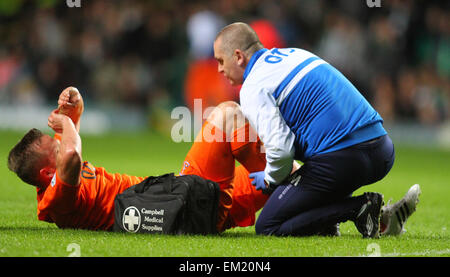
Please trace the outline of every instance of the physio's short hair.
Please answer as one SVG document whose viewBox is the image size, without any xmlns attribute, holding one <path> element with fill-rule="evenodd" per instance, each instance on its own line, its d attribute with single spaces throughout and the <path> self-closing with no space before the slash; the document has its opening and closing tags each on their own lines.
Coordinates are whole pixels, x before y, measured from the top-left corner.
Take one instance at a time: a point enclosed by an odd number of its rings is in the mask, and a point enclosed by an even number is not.
<svg viewBox="0 0 450 277">
<path fill-rule="evenodd" d="M 38 152 L 33 149 L 33 143 L 40 139 L 44 134 L 40 130 L 33 128 L 25 134 L 23 138 L 15 145 L 9 153 L 8 160 L 8 167 L 11 171 L 15 172 L 20 179 L 26 183 L 31 184 L 29 185 L 37 186 L 38 182 L 38 171 L 40 170 L 39 166 L 41 162 L 41 156 Z"/>
<path fill-rule="evenodd" d="M 240 22 L 236 22 L 226 26 L 216 35 L 215 41 L 220 38 L 221 40 L 221 48 L 225 55 L 231 56 L 233 54 L 234 50 L 239 49 L 245 53 L 245 55 L 250 56 L 257 51 L 265 47 L 261 43 L 257 34 L 248 24 Z"/>
</svg>

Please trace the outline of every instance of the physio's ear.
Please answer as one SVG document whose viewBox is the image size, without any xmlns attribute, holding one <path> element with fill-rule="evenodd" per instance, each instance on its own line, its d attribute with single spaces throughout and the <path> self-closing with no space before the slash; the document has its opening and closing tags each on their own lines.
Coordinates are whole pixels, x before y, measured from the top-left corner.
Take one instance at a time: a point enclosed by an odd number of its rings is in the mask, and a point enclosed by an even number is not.
<svg viewBox="0 0 450 277">
<path fill-rule="evenodd" d="M 237 64 L 242 67 L 242 66 L 246 66 L 246 58 L 244 52 L 239 49 L 235 49 L 234 53 L 234 57 Z"/>
</svg>

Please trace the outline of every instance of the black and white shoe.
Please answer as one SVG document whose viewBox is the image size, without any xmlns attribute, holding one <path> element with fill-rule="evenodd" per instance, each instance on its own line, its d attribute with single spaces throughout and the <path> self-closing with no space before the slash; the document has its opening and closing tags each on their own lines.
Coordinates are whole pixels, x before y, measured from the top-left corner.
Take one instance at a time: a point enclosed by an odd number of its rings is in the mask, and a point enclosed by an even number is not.
<svg viewBox="0 0 450 277">
<path fill-rule="evenodd" d="M 385 236 L 389 235 L 393 236 L 400 235 L 406 232 L 405 225 L 409 217 L 416 211 L 416 207 L 419 202 L 419 198 L 421 191 L 419 184 L 414 184 L 408 191 L 403 198 L 394 204 L 390 204 L 392 199 L 388 201 L 387 205 L 382 208 L 380 223 L 380 235 Z"/>
<path fill-rule="evenodd" d="M 381 209 L 384 203 L 383 200 L 383 195 L 379 193 L 368 192 L 363 194 L 366 197 L 367 201 L 363 204 L 354 221 L 357 229 L 362 234 L 364 238 L 379 238 L 379 225 L 380 221 Z"/>
</svg>

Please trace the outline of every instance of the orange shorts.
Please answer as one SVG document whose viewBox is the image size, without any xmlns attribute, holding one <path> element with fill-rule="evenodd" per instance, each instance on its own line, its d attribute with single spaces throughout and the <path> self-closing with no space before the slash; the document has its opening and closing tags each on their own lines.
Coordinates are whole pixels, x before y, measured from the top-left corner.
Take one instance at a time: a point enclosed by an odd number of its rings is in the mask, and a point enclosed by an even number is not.
<svg viewBox="0 0 450 277">
<path fill-rule="evenodd" d="M 237 226 L 244 227 L 254 225 L 255 221 L 255 213 L 262 208 L 269 196 L 255 189 L 249 178 L 249 173 L 243 165 L 237 166 L 229 142 L 218 142 L 196 141 L 191 148 L 186 157 L 181 170 L 180 175 L 194 174 L 218 183 L 221 191 L 220 196 L 217 229 L 221 231 Z M 255 156 L 255 163 L 258 158 L 261 165 L 260 158 Z M 263 167 L 258 170 L 263 170 Z"/>
</svg>

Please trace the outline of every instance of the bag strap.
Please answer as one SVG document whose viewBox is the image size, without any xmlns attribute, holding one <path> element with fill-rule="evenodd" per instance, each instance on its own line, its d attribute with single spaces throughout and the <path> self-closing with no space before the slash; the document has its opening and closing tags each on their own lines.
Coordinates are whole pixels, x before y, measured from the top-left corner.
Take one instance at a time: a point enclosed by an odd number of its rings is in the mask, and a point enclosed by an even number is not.
<svg viewBox="0 0 450 277">
<path fill-rule="evenodd" d="M 164 190 L 168 193 L 172 192 L 173 186 L 173 181 L 175 178 L 174 173 L 169 173 L 159 176 L 151 176 L 146 179 L 140 183 L 136 185 L 135 184 L 134 191 L 137 193 L 142 193 L 144 192 L 152 185 L 160 183 L 164 183 Z"/>
</svg>

